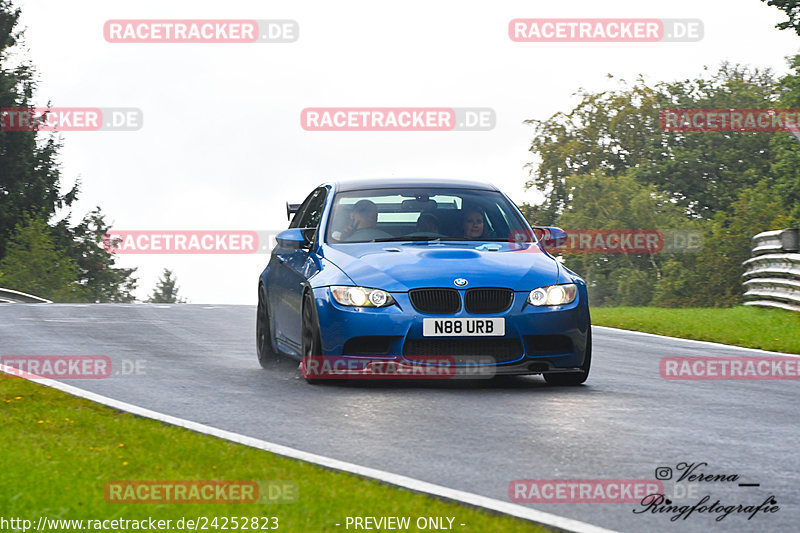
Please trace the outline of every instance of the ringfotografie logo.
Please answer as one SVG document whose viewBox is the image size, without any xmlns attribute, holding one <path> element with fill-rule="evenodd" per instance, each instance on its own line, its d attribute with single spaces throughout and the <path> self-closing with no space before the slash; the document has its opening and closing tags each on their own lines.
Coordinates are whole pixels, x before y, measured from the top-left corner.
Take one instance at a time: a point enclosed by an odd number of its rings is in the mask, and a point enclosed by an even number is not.
<svg viewBox="0 0 800 533">
<path fill-rule="evenodd" d="M 659 483 L 670 482 L 674 485 L 673 493 L 690 494 L 698 491 L 709 492 L 701 497 L 689 496 L 689 503 L 676 503 L 675 498 L 667 495 L 663 491 L 647 495 L 639 502 L 639 506 L 633 509 L 634 514 L 660 515 L 674 522 L 692 517 L 713 516 L 715 522 L 721 522 L 730 516 L 743 516 L 748 521 L 778 512 L 780 508 L 775 494 L 768 492 L 754 496 L 753 491 L 761 491 L 761 484 L 750 480 L 745 481 L 740 474 L 733 472 L 710 471 L 708 462 L 690 461 L 682 461 L 673 466 L 660 466 L 655 469 L 655 476 Z M 725 492 L 721 497 L 714 496 L 719 492 Z"/>
</svg>

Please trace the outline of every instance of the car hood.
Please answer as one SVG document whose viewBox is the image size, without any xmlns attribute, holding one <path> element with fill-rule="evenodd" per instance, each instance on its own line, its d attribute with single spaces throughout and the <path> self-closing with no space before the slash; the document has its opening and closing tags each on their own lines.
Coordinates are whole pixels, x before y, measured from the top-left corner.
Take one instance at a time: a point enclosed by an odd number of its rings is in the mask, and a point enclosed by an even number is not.
<svg viewBox="0 0 800 533">
<path fill-rule="evenodd" d="M 454 287 L 455 278 L 464 278 L 469 283 L 463 288 L 480 287 L 505 287 L 520 291 L 528 291 L 538 287 L 557 283 L 559 279 L 559 264 L 551 257 L 533 244 L 520 245 L 504 242 L 478 243 L 454 242 L 393 242 L 389 243 L 364 243 L 325 245 L 324 256 L 339 267 L 356 285 L 386 290 L 390 292 L 405 292 L 411 289 L 426 287 Z"/>
</svg>

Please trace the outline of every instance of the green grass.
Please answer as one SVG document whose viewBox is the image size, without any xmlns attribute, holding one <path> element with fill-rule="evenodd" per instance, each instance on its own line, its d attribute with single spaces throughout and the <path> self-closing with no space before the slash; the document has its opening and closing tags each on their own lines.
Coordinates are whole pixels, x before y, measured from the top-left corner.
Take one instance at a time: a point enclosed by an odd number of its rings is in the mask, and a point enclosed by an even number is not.
<svg viewBox="0 0 800 533">
<path fill-rule="evenodd" d="M 683 338 L 709 341 L 738 346 L 790 353 L 800 353 L 800 313 L 778 309 L 760 308 L 749 306 L 741 306 L 730 308 L 680 308 L 672 309 L 643 307 L 591 308 L 592 325 L 621 328 Z"/>
<path fill-rule="evenodd" d="M 455 517 L 454 529 L 467 532 L 543 532 L 550 531 L 528 522 L 451 503 L 348 474 L 328 470 L 266 452 L 117 411 L 25 380 L 0 377 L 0 517 L 29 519 L 35 524 L 41 514 L 52 518 L 101 520 L 118 518 L 135 519 L 149 518 L 164 519 L 207 517 L 279 517 L 279 531 L 295 532 L 344 531 L 346 516 L 410 516 L 412 525 L 419 516 Z M 105 502 L 104 489 L 106 482 L 122 480 L 276 480 L 296 482 L 300 495 L 295 503 L 273 504 L 114 504 Z M 391 442 L 386 442 L 387 453 L 391 453 Z"/>
</svg>

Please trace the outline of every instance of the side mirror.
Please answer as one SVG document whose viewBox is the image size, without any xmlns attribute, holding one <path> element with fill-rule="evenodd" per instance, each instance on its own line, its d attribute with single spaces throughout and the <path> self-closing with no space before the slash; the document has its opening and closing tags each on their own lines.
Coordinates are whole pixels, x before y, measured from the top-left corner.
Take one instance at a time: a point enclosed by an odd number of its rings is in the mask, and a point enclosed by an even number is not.
<svg viewBox="0 0 800 533">
<path fill-rule="evenodd" d="M 293 228 L 282 231 L 276 235 L 276 240 L 279 247 L 293 249 L 301 249 L 308 248 L 311 243 L 311 239 L 315 228 Z"/>
<path fill-rule="evenodd" d="M 537 238 L 545 248 L 551 248 L 565 246 L 568 235 L 567 232 L 560 228 L 556 227 L 533 227 L 533 231 Z"/>
</svg>

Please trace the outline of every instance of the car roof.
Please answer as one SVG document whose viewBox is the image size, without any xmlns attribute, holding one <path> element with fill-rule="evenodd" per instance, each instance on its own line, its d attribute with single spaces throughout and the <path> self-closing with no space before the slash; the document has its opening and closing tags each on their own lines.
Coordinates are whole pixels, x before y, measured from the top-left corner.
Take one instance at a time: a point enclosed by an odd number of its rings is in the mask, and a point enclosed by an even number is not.
<svg viewBox="0 0 800 533">
<path fill-rule="evenodd" d="M 480 190 L 495 191 L 499 190 L 490 183 L 472 180 L 456 179 L 426 178 L 369 178 L 367 179 L 361 179 L 343 180 L 330 182 L 337 191 L 352 191 L 368 189 L 395 188 L 410 188 L 433 187 L 473 189 Z"/>
</svg>

